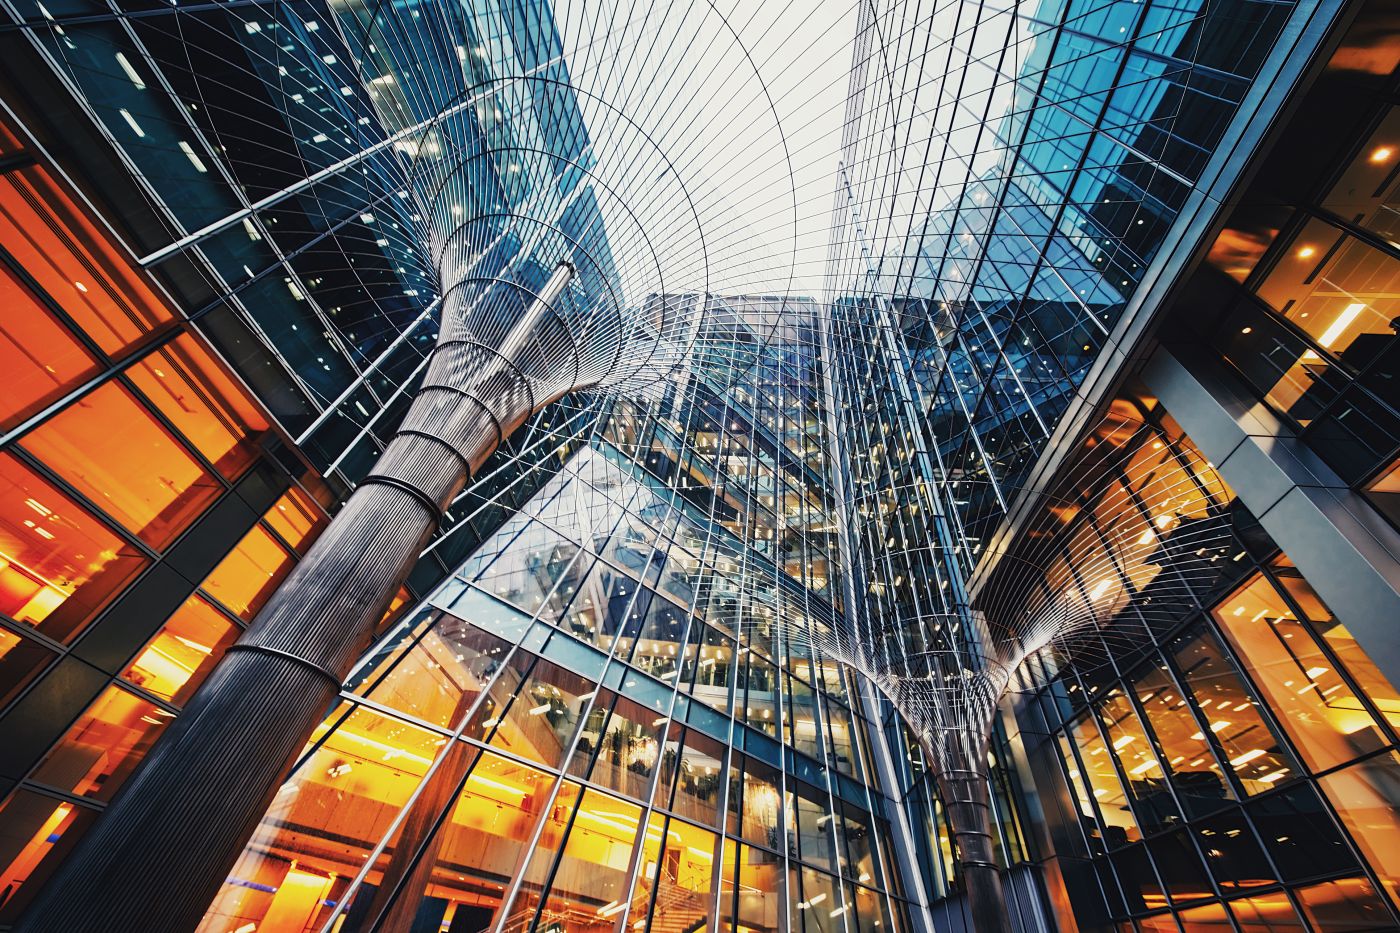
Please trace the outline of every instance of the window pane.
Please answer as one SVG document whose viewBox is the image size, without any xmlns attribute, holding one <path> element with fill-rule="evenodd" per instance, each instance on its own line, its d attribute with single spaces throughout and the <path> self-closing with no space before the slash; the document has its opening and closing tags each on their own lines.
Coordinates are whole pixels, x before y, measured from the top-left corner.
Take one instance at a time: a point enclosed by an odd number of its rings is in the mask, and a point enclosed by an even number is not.
<svg viewBox="0 0 1400 933">
<path fill-rule="evenodd" d="M 152 546 L 162 547 L 184 528 L 221 492 L 221 485 L 185 449 L 123 386 L 110 381 L 75 402 L 23 437 L 21 444 L 67 481 Z"/>
<path fill-rule="evenodd" d="M 1271 884 L 1277 881 L 1276 874 L 1269 864 L 1241 810 L 1237 807 L 1212 817 L 1195 828 L 1199 845 L 1206 858 L 1206 862 L 1219 887 L 1227 893 Z"/>
<path fill-rule="evenodd" d="M 161 728 L 169 722 L 172 714 L 116 686 L 110 686 L 91 706 L 42 762 L 31 777 L 38 782 L 82 796 L 109 801 L 123 781 L 135 768 L 157 737 Z"/>
<path fill-rule="evenodd" d="M 377 663 L 360 689 L 373 700 L 440 726 L 455 729 L 497 670 L 511 645 L 453 616 L 431 610 L 432 625 L 410 649 L 398 652 L 397 640 L 378 649 L 387 656 L 384 662 Z"/>
<path fill-rule="evenodd" d="M 203 598 L 196 595 L 186 601 L 167 622 L 123 674 L 126 680 L 178 705 L 185 702 L 237 637 L 240 629 Z"/>
<path fill-rule="evenodd" d="M 127 374 L 151 403 L 157 407 L 182 435 L 227 477 L 233 478 L 242 473 L 256 456 L 258 439 L 269 429 L 269 425 L 243 391 L 192 337 L 186 335 L 141 359 L 127 370 Z"/>
<path fill-rule="evenodd" d="M 1234 929 L 1227 915 L 1226 908 L 1221 904 L 1211 904 L 1181 912 L 1179 918 L 1185 933 L 1211 933 L 1216 930 L 1225 933 L 1234 933 Z"/>
<path fill-rule="evenodd" d="M 93 340 L 110 355 L 123 349 L 160 323 L 171 320 L 171 315 L 121 253 L 111 246 L 102 232 L 57 188 L 42 169 L 30 168 L 0 176 L 0 239 L 18 262 Z"/>
<path fill-rule="evenodd" d="M 594 683 L 572 672 L 543 660 L 538 660 L 503 713 L 495 713 L 488 743 L 532 760 L 554 767 L 560 766 L 580 722 L 580 714 L 597 689 Z M 484 705 L 477 716 L 486 711 Z"/>
<path fill-rule="evenodd" d="M 782 857 L 754 847 L 740 844 L 734 847 L 737 858 L 737 875 L 728 867 L 733 856 L 726 856 L 725 878 L 722 887 L 722 907 L 728 914 L 729 902 L 725 895 L 731 894 L 737 886 L 737 911 L 731 924 L 721 925 L 721 929 L 737 930 L 746 929 L 755 933 L 776 933 L 783 925 L 782 919 L 785 914 L 781 898 Z"/>
<path fill-rule="evenodd" d="M 1279 555 L 1271 564 L 1277 578 L 1297 605 L 1315 633 L 1321 636 L 1363 691 L 1379 709 L 1392 726 L 1400 727 L 1400 692 L 1377 668 L 1344 625 L 1336 620 L 1312 588 L 1284 555 Z"/>
<path fill-rule="evenodd" d="M 318 930 L 371 850 L 389 831 L 390 824 L 417 788 L 442 743 L 441 736 L 361 707 L 343 717 L 340 709 L 326 720 L 335 727 L 283 786 L 215 898 L 199 930 L 208 933 L 225 933 L 234 929 L 287 930 Z M 367 881 L 376 885 L 391 868 L 392 856 L 379 858 Z M 315 736 L 319 738 L 327 727 L 324 723 Z"/>
<path fill-rule="evenodd" d="M 1396 928 L 1394 919 L 1374 887 L 1367 879 L 1358 877 L 1338 880 L 1301 889 L 1295 892 L 1315 933 L 1362 933 L 1366 931 L 1392 931 Z"/>
<path fill-rule="evenodd" d="M 630 858 L 637 839 L 641 808 L 589 788 L 585 791 L 574 820 L 549 892 L 545 911 L 576 918 L 569 925 L 570 933 L 606 933 L 613 929 L 627 897 Z M 675 852 L 668 831 L 659 874 L 664 879 L 668 871 L 675 871 L 665 860 Z"/>
<path fill-rule="evenodd" d="M 143 556 L 111 530 L 85 512 L 9 454 L 0 454 L 0 611 L 18 621 L 33 625 L 59 641 L 68 639 L 96 614 L 146 564 Z"/>
<path fill-rule="evenodd" d="M 22 789 L 14 794 L 0 807 L 0 891 L 5 896 L 0 908 L 0 924 L 9 924 L 18 919 L 34 896 L 80 838 L 96 815 L 96 811 Z"/>
<path fill-rule="evenodd" d="M 1239 926 L 1241 933 L 1302 933 L 1306 928 L 1288 900 L 1282 893 L 1235 900 L 1229 903 L 1230 910 Z"/>
<path fill-rule="evenodd" d="M 675 787 L 671 807 L 678 815 L 713 826 L 718 819 L 719 797 L 722 777 L 720 773 L 724 748 L 722 744 L 695 730 L 689 730 L 685 736 L 684 744 L 674 765 L 677 771 Z M 671 762 L 663 762 L 669 769 Z"/>
<path fill-rule="evenodd" d="M 1336 809 L 1341 820 L 1395 902 L 1400 892 L 1400 754 L 1393 752 L 1357 764 L 1319 779 L 1321 787 Z"/>
<path fill-rule="evenodd" d="M 1258 573 L 1222 602 L 1212 613 L 1278 718 L 1295 743 L 1300 754 L 1314 770 L 1323 770 L 1379 749 L 1385 742 L 1375 721 L 1335 669 L 1333 662 L 1323 654 L 1307 625 L 1298 619 L 1266 577 Z"/>
<path fill-rule="evenodd" d="M 271 527 L 293 548 L 304 551 L 303 545 L 309 543 L 328 522 L 325 512 L 300 488 L 292 487 L 267 511 L 264 517 Z"/>
<path fill-rule="evenodd" d="M 1224 775 L 1221 767 L 1185 698 L 1161 667 L 1149 666 L 1133 677 L 1133 687 L 1164 753 L 1180 800 L 1193 816 L 1216 810 L 1235 797 Z"/>
<path fill-rule="evenodd" d="M 204 590 L 241 618 L 250 621 L 295 564 L 294 558 L 259 524 L 249 531 L 236 547 L 210 574 L 203 583 Z"/>
<path fill-rule="evenodd" d="M 1072 735 L 1086 769 L 1084 777 L 1097 804 L 1105 825 L 1103 837 L 1111 849 L 1142 837 L 1106 744 L 1092 721 L 1084 719 L 1072 728 Z M 1074 772 L 1074 765 L 1070 762 L 1070 769 Z"/>
<path fill-rule="evenodd" d="M 0 424 L 9 427 L 51 402 L 98 370 L 96 361 L 15 276 L 7 265 L 0 263 L 0 333 Z"/>
<path fill-rule="evenodd" d="M 1202 632 L 1196 636 L 1179 639 L 1175 646 L 1174 656 L 1203 716 L 1221 747 L 1230 766 L 1249 794 L 1258 793 L 1273 787 L 1275 783 L 1298 773 L 1297 765 L 1259 712 L 1259 703 L 1227 661 L 1221 645 L 1210 633 Z"/>
<path fill-rule="evenodd" d="M 1115 686 L 1109 693 L 1098 711 L 1112 749 L 1126 778 L 1135 809 L 1146 831 L 1150 833 L 1180 822 L 1180 816 L 1167 786 L 1162 766 L 1141 722 L 1125 694 Z"/>
<path fill-rule="evenodd" d="M 652 710 L 618 697 L 599 734 L 584 734 L 574 763 L 586 765 L 587 756 L 584 750 L 596 743 L 596 753 L 590 775 L 592 782 L 638 799 L 645 799 L 659 755 L 659 718 Z M 607 711 L 595 709 L 595 714 Z"/>
<path fill-rule="evenodd" d="M 667 827 L 658 874 L 657 915 L 653 921 L 652 930 L 674 929 L 685 930 L 698 929 L 704 920 L 713 915 L 713 905 L 710 895 L 717 839 L 715 834 L 672 818 Z"/>
<path fill-rule="evenodd" d="M 1309 783 L 1301 783 L 1281 793 L 1267 795 L 1252 802 L 1248 809 L 1270 855 L 1285 882 L 1340 875 L 1357 870 L 1357 863 L 1350 848 L 1314 787 Z"/>
</svg>

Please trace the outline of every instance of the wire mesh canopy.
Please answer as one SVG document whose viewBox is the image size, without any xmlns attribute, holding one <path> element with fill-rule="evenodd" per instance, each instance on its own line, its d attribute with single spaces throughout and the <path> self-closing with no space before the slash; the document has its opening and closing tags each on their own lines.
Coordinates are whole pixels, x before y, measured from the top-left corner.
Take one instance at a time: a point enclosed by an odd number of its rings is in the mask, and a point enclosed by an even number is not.
<svg viewBox="0 0 1400 933">
<path fill-rule="evenodd" d="M 576 277 L 551 307 L 552 323 L 538 338 L 540 397 L 582 387 L 646 394 L 688 357 L 701 335 L 695 305 L 671 295 L 815 293 L 824 251 L 838 140 L 830 133 L 842 108 L 850 51 L 850 5 L 824 4 L 797 18 L 770 6 L 676 1 L 636 6 L 566 0 L 501 5 L 333 0 L 330 20 L 314 18 L 316 4 L 267 2 L 213 5 L 121 22 L 122 35 L 65 30 L 44 7 L 34 7 L 33 30 L 84 97 L 102 107 L 125 82 L 111 68 L 114 55 L 141 93 L 100 115 L 171 224 L 171 245 L 146 257 L 152 261 L 291 218 L 293 208 L 325 221 L 331 233 L 312 248 L 340 255 L 341 267 L 355 281 L 331 290 L 288 265 L 288 286 L 314 304 L 351 359 L 381 333 L 402 332 L 414 308 L 437 308 L 440 319 L 469 318 L 471 334 L 487 347 L 502 341 L 561 261 L 571 263 Z M 224 181 L 234 194 L 228 204 L 198 202 L 205 195 L 190 183 L 191 163 L 198 182 Z M 387 258 L 407 290 L 397 294 L 378 273 Z M 356 214 L 372 234 L 351 231 Z M 305 388 L 331 401 L 313 378 Z M 760 339 L 776 322 L 756 321 Z M 189 204 L 168 196 L 190 190 Z"/>
</svg>

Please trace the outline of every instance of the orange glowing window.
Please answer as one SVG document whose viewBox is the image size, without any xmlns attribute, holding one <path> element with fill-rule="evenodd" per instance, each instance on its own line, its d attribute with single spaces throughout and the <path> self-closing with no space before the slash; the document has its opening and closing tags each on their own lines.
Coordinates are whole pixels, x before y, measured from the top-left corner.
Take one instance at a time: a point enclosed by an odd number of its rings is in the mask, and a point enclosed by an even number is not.
<svg viewBox="0 0 1400 933">
<path fill-rule="evenodd" d="M 234 478 L 243 472 L 256 457 L 258 438 L 270 427 L 246 394 L 193 337 L 185 335 L 141 359 L 127 370 L 127 375 L 182 435 L 227 477 Z"/>
<path fill-rule="evenodd" d="M 35 895 L 91 823 L 97 812 L 88 808 L 22 789 L 12 795 L 0 808 L 0 819 L 6 828 L 4 854 L 9 860 L 7 864 L 0 860 L 0 891 L 4 891 L 4 899 L 0 906 L 0 924 L 9 925 L 19 918 Z"/>
<path fill-rule="evenodd" d="M 301 489 L 292 486 L 263 516 L 270 526 L 293 548 L 304 550 L 303 546 L 314 539 L 327 522 L 324 511 Z"/>
<path fill-rule="evenodd" d="M 172 320 L 172 315 L 133 267 L 130 261 L 42 169 L 32 166 L 0 177 L 0 241 L 16 260 L 106 353 L 117 354 L 157 327 Z"/>
<path fill-rule="evenodd" d="M 162 730 L 172 720 L 172 714 L 116 686 L 110 686 L 96 700 L 41 763 L 32 776 L 38 782 L 82 796 L 109 801 L 123 781 L 135 768 Z"/>
<path fill-rule="evenodd" d="M 83 626 L 146 565 L 145 558 L 105 525 L 94 518 L 8 453 L 0 456 L 0 611 L 14 620 L 32 625 L 51 637 L 66 641 Z"/>
<path fill-rule="evenodd" d="M 68 482 L 152 546 L 162 547 L 184 528 L 220 493 L 221 485 L 123 386 L 110 381 L 78 400 L 24 436 L 20 443 Z"/>
<path fill-rule="evenodd" d="M 194 595 L 182 605 L 122 675 L 126 680 L 176 704 L 183 705 L 239 634 L 239 628 L 199 595 Z"/>
<path fill-rule="evenodd" d="M 204 581 L 204 590 L 244 620 L 251 620 L 292 568 L 295 562 L 293 557 L 262 525 L 254 527 Z"/>
<path fill-rule="evenodd" d="M 97 362 L 6 265 L 0 262 L 0 425 L 8 427 L 27 417 L 97 371 Z"/>
</svg>

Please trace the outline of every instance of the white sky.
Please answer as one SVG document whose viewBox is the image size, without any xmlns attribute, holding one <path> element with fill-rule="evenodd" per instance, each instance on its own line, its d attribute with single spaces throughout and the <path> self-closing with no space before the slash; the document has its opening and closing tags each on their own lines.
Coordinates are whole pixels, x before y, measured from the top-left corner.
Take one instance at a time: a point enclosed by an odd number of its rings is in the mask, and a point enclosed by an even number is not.
<svg viewBox="0 0 1400 933">
<path fill-rule="evenodd" d="M 634 292 L 657 290 L 656 279 L 666 291 L 821 293 L 857 9 L 854 0 L 656 0 L 557 0 L 555 10 L 569 65 L 595 146 L 599 178 L 615 197 L 603 193 L 601 206 L 625 285 Z"/>
</svg>

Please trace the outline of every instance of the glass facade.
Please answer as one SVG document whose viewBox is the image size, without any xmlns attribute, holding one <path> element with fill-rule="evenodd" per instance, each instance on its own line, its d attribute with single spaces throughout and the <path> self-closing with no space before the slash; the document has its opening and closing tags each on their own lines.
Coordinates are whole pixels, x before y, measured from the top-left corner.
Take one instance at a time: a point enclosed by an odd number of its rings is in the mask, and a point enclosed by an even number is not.
<svg viewBox="0 0 1400 933">
<path fill-rule="evenodd" d="M 208 933 L 404 930 L 458 933 L 865 933 L 974 929 L 968 873 L 939 780 L 945 767 L 883 674 L 967 674 L 995 654 L 999 615 L 1067 593 L 1112 605 L 1073 652 L 1029 651 L 997 703 L 983 762 L 992 844 L 1016 931 L 1351 931 L 1400 929 L 1400 586 L 1400 396 L 1395 389 L 1400 22 L 1381 2 L 877 2 L 853 12 L 823 291 L 712 292 L 665 268 L 660 289 L 630 294 L 637 268 L 695 250 L 706 276 L 728 277 L 706 207 L 675 213 L 698 184 L 668 117 L 608 89 L 608 18 L 566 2 L 186 4 L 17 0 L 6 6 L 0 144 L 0 904 L 0 931 L 42 922 L 27 908 L 65 864 L 368 472 L 400 426 L 431 359 L 445 286 L 420 188 L 461 174 L 462 212 L 480 224 L 465 277 L 537 293 L 563 255 L 576 260 L 583 299 L 632 301 L 639 332 L 674 313 L 699 323 L 683 362 L 640 393 L 565 394 L 508 437 L 451 505 L 363 655 L 273 798 L 203 910 Z M 1214 527 L 1213 551 L 1192 574 L 1123 545 L 1124 528 L 1146 527 L 1147 545 Z M 661 3 L 657 13 L 609 14 L 678 62 L 703 53 Z M 628 168 L 684 177 L 663 209 L 632 203 L 604 183 Z M 829 648 L 865 640 L 874 672 Z M 1169 499 L 1150 493 L 1165 474 L 1181 477 Z M 1074 542 L 1044 562 L 1044 540 Z"/>
</svg>

